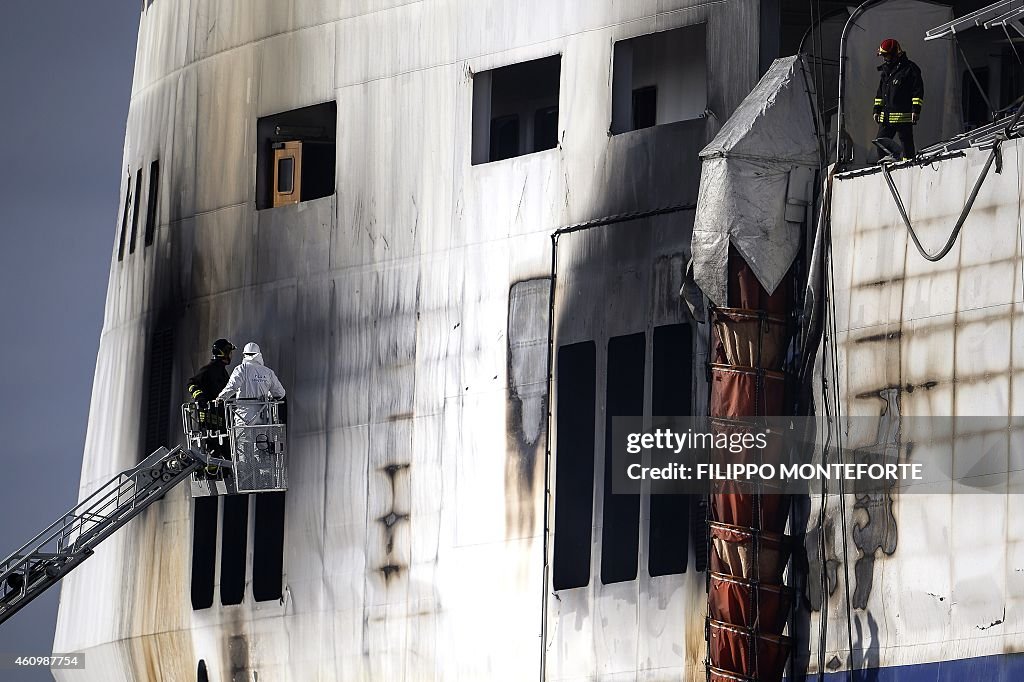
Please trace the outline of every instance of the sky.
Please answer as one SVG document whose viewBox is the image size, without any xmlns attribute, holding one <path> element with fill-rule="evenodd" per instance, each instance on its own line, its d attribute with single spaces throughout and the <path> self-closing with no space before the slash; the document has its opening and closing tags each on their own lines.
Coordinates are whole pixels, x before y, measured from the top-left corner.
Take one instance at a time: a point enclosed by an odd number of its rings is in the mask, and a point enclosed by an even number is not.
<svg viewBox="0 0 1024 682">
<path fill-rule="evenodd" d="M 141 0 L 34 0 L 5 3 L 0 28 L 0 124 L 5 139 L 0 174 L 0 352 L 5 367 L 0 376 L 0 556 L 7 556 L 75 504 L 119 201 L 120 172 Z M 51 653 L 59 589 L 53 588 L 0 627 L 0 653 L 35 655 Z M 32 671 L 0 670 L 3 682 L 53 680 L 45 668 Z"/>
</svg>

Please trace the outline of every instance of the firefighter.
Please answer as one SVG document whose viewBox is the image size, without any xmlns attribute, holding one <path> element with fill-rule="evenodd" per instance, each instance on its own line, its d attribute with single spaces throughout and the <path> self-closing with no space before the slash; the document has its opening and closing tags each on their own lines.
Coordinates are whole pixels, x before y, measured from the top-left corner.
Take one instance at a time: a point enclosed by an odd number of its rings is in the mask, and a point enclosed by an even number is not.
<svg viewBox="0 0 1024 682">
<path fill-rule="evenodd" d="M 203 366 L 196 375 L 189 379 L 187 390 L 195 402 L 208 404 L 200 407 L 199 418 L 202 425 L 215 433 L 222 432 L 224 425 L 223 408 L 207 405 L 216 398 L 228 383 L 229 375 L 226 368 L 231 362 L 231 355 L 236 348 L 228 339 L 216 339 L 212 346 L 212 356 L 210 362 Z M 209 450 L 223 457 L 229 454 L 228 447 L 217 439 L 209 439 Z M 213 466 L 207 466 L 207 474 L 216 475 L 220 468 Z"/>
<path fill-rule="evenodd" d="M 924 90 L 923 79 L 919 67 L 907 57 L 897 40 L 890 37 L 881 42 L 878 53 L 883 59 L 883 63 L 877 68 L 880 72 L 880 80 L 873 107 L 874 119 L 879 125 L 877 137 L 893 139 L 898 135 L 903 149 L 903 158 L 914 158 L 916 154 L 913 131 L 913 126 L 918 122 L 923 104 Z"/>
</svg>

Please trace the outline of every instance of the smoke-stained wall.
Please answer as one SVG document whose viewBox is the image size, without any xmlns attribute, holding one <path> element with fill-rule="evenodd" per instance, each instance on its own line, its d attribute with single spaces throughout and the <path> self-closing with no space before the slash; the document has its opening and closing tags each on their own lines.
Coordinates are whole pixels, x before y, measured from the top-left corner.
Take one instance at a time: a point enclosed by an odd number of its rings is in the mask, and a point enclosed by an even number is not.
<svg viewBox="0 0 1024 682">
<path fill-rule="evenodd" d="M 242 604 L 193 611 L 188 598 L 193 508 L 187 490 L 173 491 L 64 581 L 55 650 L 88 652 L 87 671 L 58 671 L 59 680 L 193 680 L 201 658 L 214 679 L 332 680 L 529 679 L 540 670 L 542 623 L 565 615 L 544 614 L 544 429 L 534 413 L 547 407 L 544 354 L 511 330 L 510 292 L 549 277 L 552 230 L 594 218 L 694 201 L 699 170 L 697 153 L 757 80 L 757 3 L 749 0 L 702 4 L 662 0 L 631 3 L 443 0 L 411 2 L 156 0 L 142 16 L 125 152 L 122 197 L 143 167 L 143 199 L 158 190 L 156 239 L 118 260 L 116 234 L 81 483 L 82 496 L 141 456 L 145 365 L 155 327 L 170 320 L 175 338 L 173 405 L 181 401 L 183 383 L 204 362 L 213 338 L 258 342 L 289 392 L 291 463 L 286 509 L 283 591 L 281 602 L 254 602 L 249 588 Z M 618 40 L 703 22 L 706 26 L 708 117 L 610 137 L 613 44 Z M 561 55 L 557 148 L 489 164 L 471 165 L 473 73 L 555 54 Z M 699 581 L 674 577 L 648 599 L 652 625 L 606 634 L 633 642 L 626 658 L 596 632 L 548 650 L 548 677 L 554 680 L 575 669 L 670 679 L 699 659 L 704 629 L 680 609 Z M 337 103 L 335 195 L 271 210 L 255 210 L 257 118 L 331 100 Z M 657 309 L 649 319 L 684 321 L 668 298 L 690 237 L 691 213 L 647 223 L 636 266 L 656 273 L 643 288 L 607 288 L 608 310 Z M 611 241 L 566 241 L 564 271 L 610 283 L 623 277 L 610 253 L 633 242 L 626 226 Z M 581 305 L 584 291 L 559 297 L 555 322 L 557 343 L 583 332 L 602 308 Z M 617 595 L 588 591 L 576 619 L 618 618 Z M 159 188 L 147 187 L 151 161 L 160 161 Z M 649 578 L 621 590 L 647 594 Z"/>
</svg>

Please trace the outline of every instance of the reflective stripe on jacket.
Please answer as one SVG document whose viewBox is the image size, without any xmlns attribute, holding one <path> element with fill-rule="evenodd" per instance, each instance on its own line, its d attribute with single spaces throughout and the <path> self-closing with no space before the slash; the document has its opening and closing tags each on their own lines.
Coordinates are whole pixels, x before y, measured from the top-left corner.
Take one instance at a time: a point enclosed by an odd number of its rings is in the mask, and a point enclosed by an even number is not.
<svg viewBox="0 0 1024 682">
<path fill-rule="evenodd" d="M 923 79 L 919 67 L 903 53 L 894 63 L 879 65 L 880 79 L 873 105 L 874 114 L 881 117 L 883 123 L 913 123 L 912 114 L 920 113 L 923 105 L 924 95 Z"/>
</svg>

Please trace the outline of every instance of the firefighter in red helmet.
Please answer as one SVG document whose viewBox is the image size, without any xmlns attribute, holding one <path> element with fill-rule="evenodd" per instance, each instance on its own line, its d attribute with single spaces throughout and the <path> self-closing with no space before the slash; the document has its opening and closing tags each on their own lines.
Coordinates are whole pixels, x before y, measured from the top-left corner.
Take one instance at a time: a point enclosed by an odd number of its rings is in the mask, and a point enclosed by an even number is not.
<svg viewBox="0 0 1024 682">
<path fill-rule="evenodd" d="M 904 158 L 914 158 L 916 154 L 913 131 L 914 125 L 918 122 L 923 104 L 924 92 L 923 79 L 919 67 L 909 59 L 897 40 L 890 37 L 881 42 L 877 54 L 883 58 L 883 63 L 879 66 L 880 80 L 873 107 L 874 119 L 879 125 L 877 137 L 893 139 L 898 135 L 902 146 Z"/>
</svg>

